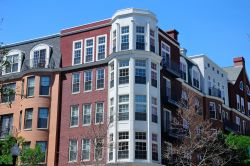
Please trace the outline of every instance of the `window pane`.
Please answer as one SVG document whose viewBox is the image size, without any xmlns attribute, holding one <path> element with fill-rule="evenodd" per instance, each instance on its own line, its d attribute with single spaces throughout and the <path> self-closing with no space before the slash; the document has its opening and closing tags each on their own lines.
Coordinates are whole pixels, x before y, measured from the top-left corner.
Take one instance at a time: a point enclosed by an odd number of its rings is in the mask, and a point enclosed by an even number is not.
<svg viewBox="0 0 250 166">
<path fill-rule="evenodd" d="M 46 161 L 46 157 L 47 153 L 46 155 L 47 151 L 47 141 L 38 141 L 36 144 L 36 146 L 40 147 L 41 152 L 43 153 L 43 158 L 42 156 L 41 163 L 47 162 Z"/>
<path fill-rule="evenodd" d="M 27 96 L 34 96 L 34 92 L 35 82 L 35 78 L 33 75 L 32 77 L 28 77 L 27 83 L 28 82 L 27 92 Z"/>
<path fill-rule="evenodd" d="M 41 79 L 40 82 L 40 95 L 49 95 L 50 85 L 50 77 L 48 76 L 43 76 L 39 78 Z"/>
<path fill-rule="evenodd" d="M 30 109 L 26 109 L 25 114 L 25 121 L 24 128 L 27 129 L 31 129 L 32 127 L 32 119 L 33 109 L 32 108 Z"/>
<path fill-rule="evenodd" d="M 48 109 L 46 108 L 39 108 L 39 112 L 38 123 L 38 128 L 48 128 Z"/>
</svg>

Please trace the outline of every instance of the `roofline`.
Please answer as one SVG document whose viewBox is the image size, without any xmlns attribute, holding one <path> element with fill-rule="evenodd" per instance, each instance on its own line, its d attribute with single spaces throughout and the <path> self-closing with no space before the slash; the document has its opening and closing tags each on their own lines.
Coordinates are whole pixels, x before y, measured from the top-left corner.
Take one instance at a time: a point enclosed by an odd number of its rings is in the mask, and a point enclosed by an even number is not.
<svg viewBox="0 0 250 166">
<path fill-rule="evenodd" d="M 6 48 L 20 45 L 29 43 L 38 41 L 52 38 L 59 37 L 60 37 L 60 33 L 56 33 L 56 34 L 49 35 L 36 38 L 25 40 L 19 42 L 7 44 L 2 46 L 2 47 Z"/>
</svg>

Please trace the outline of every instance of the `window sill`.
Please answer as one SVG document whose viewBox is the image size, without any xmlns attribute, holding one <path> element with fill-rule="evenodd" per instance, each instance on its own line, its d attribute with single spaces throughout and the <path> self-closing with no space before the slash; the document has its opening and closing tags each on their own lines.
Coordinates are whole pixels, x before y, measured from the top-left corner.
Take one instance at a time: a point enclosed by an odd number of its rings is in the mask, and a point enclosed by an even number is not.
<svg viewBox="0 0 250 166">
<path fill-rule="evenodd" d="M 106 88 L 98 88 L 100 89 L 96 89 L 96 91 L 101 91 L 105 89 Z"/>
<path fill-rule="evenodd" d="M 37 128 L 37 130 L 48 130 L 48 128 Z"/>
<path fill-rule="evenodd" d="M 84 93 L 87 93 L 92 91 L 92 89 L 90 90 L 84 91 Z"/>
<path fill-rule="evenodd" d="M 25 131 L 32 131 L 32 128 L 27 128 L 29 129 L 22 129 Z"/>
<path fill-rule="evenodd" d="M 78 92 L 73 92 L 72 95 L 76 95 L 80 93 L 80 91 Z"/>
<path fill-rule="evenodd" d="M 36 96 L 33 95 L 31 96 L 26 96 L 26 98 L 34 98 Z"/>
<path fill-rule="evenodd" d="M 91 124 L 83 124 L 82 127 L 86 127 L 91 126 Z"/>
<path fill-rule="evenodd" d="M 90 162 L 90 159 L 86 159 L 88 160 L 80 160 L 80 162 Z"/>
<path fill-rule="evenodd" d="M 68 161 L 69 164 L 72 164 L 77 162 L 77 160 L 73 160 L 75 161 Z"/>
<path fill-rule="evenodd" d="M 78 125 L 76 126 L 71 126 L 68 128 L 75 128 L 80 127 Z"/>
<path fill-rule="evenodd" d="M 46 98 L 50 98 L 50 95 L 39 95 L 39 97 Z"/>
</svg>

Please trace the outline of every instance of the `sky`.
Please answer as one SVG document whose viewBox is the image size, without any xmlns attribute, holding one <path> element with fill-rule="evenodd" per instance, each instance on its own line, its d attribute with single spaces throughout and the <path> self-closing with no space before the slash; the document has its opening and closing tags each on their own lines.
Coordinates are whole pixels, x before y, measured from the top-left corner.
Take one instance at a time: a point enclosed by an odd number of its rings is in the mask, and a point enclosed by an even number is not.
<svg viewBox="0 0 250 166">
<path fill-rule="evenodd" d="M 49 35 L 59 33 L 61 29 L 84 24 L 112 17 L 116 10 L 133 7 L 138 8 L 148 9 L 155 13 L 158 19 L 158 25 L 162 30 L 176 29 L 179 33 L 179 41 L 181 46 L 188 50 L 187 55 L 205 54 L 221 67 L 232 66 L 234 57 L 245 56 L 247 70 L 250 74 L 250 0 L 169 0 L 79 0 L 0 0 L 0 15 L 3 19 L 0 24 L 0 42 L 7 44 Z"/>
</svg>

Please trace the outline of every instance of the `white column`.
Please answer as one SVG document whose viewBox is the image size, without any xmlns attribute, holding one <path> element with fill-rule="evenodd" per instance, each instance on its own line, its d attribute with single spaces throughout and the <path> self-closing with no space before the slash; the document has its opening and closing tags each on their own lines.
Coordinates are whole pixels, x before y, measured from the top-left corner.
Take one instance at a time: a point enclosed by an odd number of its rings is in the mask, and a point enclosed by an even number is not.
<svg viewBox="0 0 250 166">
<path fill-rule="evenodd" d="M 121 50 L 120 43 L 120 24 L 118 23 L 116 23 L 116 52 L 120 51 Z"/>
<path fill-rule="evenodd" d="M 135 60 L 132 58 L 130 58 L 129 65 L 129 122 L 130 128 L 129 135 L 130 133 L 129 141 L 130 139 L 129 146 L 129 159 L 130 161 L 134 161 L 134 155 L 135 157 L 134 150 L 135 145 L 134 138 L 134 106 L 134 72 Z"/>
<path fill-rule="evenodd" d="M 117 59 L 114 59 L 114 88 L 113 86 L 114 90 L 114 123 L 113 121 L 114 127 L 114 135 L 113 133 L 114 139 L 114 149 L 113 156 L 114 154 L 113 158 L 114 156 L 114 162 L 117 162 L 118 156 L 118 125 L 117 127 L 118 123 L 118 100 L 119 102 L 118 96 L 119 98 L 118 93 L 118 73 L 119 75 L 118 63 Z"/>
<path fill-rule="evenodd" d="M 152 160 L 152 145 L 151 147 L 152 141 L 151 142 L 152 138 L 152 136 L 151 132 L 152 134 L 151 127 L 151 117 L 152 119 L 151 110 L 151 91 L 150 93 L 151 87 L 151 59 L 149 58 L 147 62 L 147 158 L 148 162 L 151 162 Z"/>
<path fill-rule="evenodd" d="M 160 77 L 161 79 L 160 74 L 160 63 L 157 63 L 157 110 L 158 124 L 157 122 L 158 128 L 157 134 L 158 140 L 158 155 L 159 153 L 158 157 L 160 162 L 161 160 L 161 102 L 160 98 L 161 100 L 160 91 L 160 83 L 161 85 L 160 80 L 161 82 Z M 151 150 L 152 152 L 152 149 Z"/>
<path fill-rule="evenodd" d="M 147 22 L 146 34 L 145 37 L 146 35 L 146 40 L 147 44 L 146 47 L 146 51 L 150 51 L 150 24 L 151 23 Z"/>
<path fill-rule="evenodd" d="M 156 54 L 160 55 L 159 54 L 159 41 L 158 36 L 159 38 L 158 33 L 158 28 L 156 25 L 155 32 L 155 46 Z"/>
</svg>

